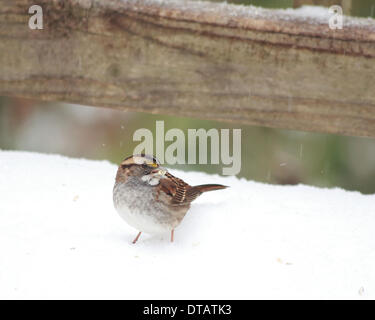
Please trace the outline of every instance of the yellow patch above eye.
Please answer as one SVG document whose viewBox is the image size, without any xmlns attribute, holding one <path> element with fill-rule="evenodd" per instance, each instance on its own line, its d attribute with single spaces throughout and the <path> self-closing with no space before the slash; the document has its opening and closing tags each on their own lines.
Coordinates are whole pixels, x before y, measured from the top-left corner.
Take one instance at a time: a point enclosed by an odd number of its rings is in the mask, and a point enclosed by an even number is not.
<svg viewBox="0 0 375 320">
<path fill-rule="evenodd" d="M 158 166 L 156 163 L 147 163 L 148 166 L 154 167 L 154 168 Z"/>
</svg>

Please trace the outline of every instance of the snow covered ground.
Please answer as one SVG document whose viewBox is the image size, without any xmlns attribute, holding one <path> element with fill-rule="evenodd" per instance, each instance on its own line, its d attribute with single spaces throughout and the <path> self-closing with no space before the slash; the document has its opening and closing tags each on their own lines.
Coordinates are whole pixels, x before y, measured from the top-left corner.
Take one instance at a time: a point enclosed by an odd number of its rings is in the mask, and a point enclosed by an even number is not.
<svg viewBox="0 0 375 320">
<path fill-rule="evenodd" d="M 108 162 L 66 158 L 61 156 L 22 152 L 0 151 L 0 299 L 27 298 L 94 298 L 153 299 L 210 298 L 214 299 L 309 298 L 356 298 L 360 299 L 375 298 L 375 218 L 374 213 L 375 197 L 337 189 L 324 189 L 306 186 L 276 186 L 252 182 L 231 177 L 222 177 L 192 172 L 171 172 L 192 184 L 219 183 L 230 185 L 229 189 L 205 194 L 196 201 L 182 223 L 176 230 L 174 243 L 169 243 L 169 235 L 161 236 L 142 235 L 137 245 L 130 244 L 137 232 L 120 219 L 112 204 L 112 189 L 117 166 Z"/>
</svg>

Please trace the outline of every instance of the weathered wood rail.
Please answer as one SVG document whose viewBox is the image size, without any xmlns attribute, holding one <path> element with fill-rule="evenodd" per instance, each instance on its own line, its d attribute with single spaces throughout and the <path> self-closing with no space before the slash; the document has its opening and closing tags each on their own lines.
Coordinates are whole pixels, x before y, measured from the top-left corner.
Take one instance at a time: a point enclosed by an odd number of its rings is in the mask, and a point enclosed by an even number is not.
<svg viewBox="0 0 375 320">
<path fill-rule="evenodd" d="M 375 19 L 345 18 L 343 30 L 329 30 L 327 18 L 315 17 L 307 18 L 289 11 L 261 9 L 223 4 L 181 1 L 63 0 L 41 0 L 37 3 L 43 7 L 44 30 L 32 30 L 28 29 L 28 8 L 36 2 L 29 0 L 0 0 L 0 95 L 29 97 L 44 100 L 55 100 L 120 109 L 182 116 L 292 129 L 375 137 Z"/>
</svg>

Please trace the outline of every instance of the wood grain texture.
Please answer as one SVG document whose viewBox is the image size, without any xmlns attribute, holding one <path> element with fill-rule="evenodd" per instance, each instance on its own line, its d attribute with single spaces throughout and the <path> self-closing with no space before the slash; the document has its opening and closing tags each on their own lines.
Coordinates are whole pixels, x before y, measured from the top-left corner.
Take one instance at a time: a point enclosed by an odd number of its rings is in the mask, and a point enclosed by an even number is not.
<svg viewBox="0 0 375 320">
<path fill-rule="evenodd" d="M 326 20 L 318 18 L 307 19 L 281 10 L 256 9 L 224 4 L 180 1 L 63 0 L 39 0 L 44 12 L 44 30 L 32 30 L 28 29 L 28 9 L 34 2 L 29 0 L 0 0 L 0 95 L 29 97 L 44 100 L 62 101 L 127 110 L 198 118 L 291 129 L 375 137 L 375 20 L 346 18 L 343 30 L 330 30 Z"/>
</svg>

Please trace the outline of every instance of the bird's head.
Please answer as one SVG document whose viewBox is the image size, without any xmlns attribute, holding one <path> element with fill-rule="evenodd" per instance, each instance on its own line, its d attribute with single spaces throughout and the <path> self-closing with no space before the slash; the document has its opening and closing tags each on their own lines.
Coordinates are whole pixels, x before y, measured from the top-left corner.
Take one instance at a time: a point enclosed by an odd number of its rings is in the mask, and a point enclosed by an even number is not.
<svg viewBox="0 0 375 320">
<path fill-rule="evenodd" d="M 141 154 L 130 156 L 123 160 L 119 167 L 117 174 L 116 181 L 126 182 L 130 177 L 134 177 L 140 179 L 144 183 L 151 185 L 151 186 L 159 184 L 159 180 L 166 174 L 166 170 L 160 166 L 160 162 L 154 157 L 149 155 Z"/>
</svg>

